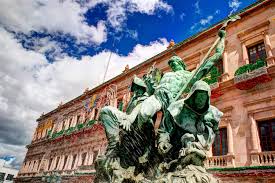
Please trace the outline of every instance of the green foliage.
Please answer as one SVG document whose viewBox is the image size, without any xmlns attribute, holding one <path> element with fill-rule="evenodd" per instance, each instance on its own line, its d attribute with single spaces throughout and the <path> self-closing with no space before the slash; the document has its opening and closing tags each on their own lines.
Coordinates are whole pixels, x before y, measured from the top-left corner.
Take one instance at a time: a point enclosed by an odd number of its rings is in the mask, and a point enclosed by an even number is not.
<svg viewBox="0 0 275 183">
<path fill-rule="evenodd" d="M 262 59 L 259 59 L 255 62 L 257 63 L 251 64 L 247 64 L 238 68 L 235 73 L 234 76 L 237 76 L 242 74 L 247 73 L 262 67 L 266 66 L 266 61 Z"/>
<path fill-rule="evenodd" d="M 47 134 L 49 136 L 51 136 L 52 132 L 52 130 L 49 130 Z"/>
<path fill-rule="evenodd" d="M 245 167 L 228 168 L 211 168 L 207 170 L 214 171 L 236 171 L 251 170 L 256 170 L 271 169 L 275 169 L 275 166 L 247 166 Z"/>
<path fill-rule="evenodd" d="M 67 129 L 65 133 L 67 135 L 69 135 L 76 130 L 76 127 L 71 127 Z"/>
<path fill-rule="evenodd" d="M 77 125 L 77 129 L 80 130 L 83 128 L 84 128 L 84 124 L 82 123 L 78 124 Z"/>
<path fill-rule="evenodd" d="M 209 74 L 202 80 L 204 81 L 210 85 L 211 84 L 218 82 L 218 79 L 221 75 L 221 73 L 219 72 L 217 67 L 213 66 L 214 67 L 210 70 Z"/>
<path fill-rule="evenodd" d="M 93 125 L 94 123 L 95 125 L 96 120 L 90 120 L 89 122 L 85 123 L 78 124 L 74 127 L 71 127 L 66 130 L 62 130 L 58 132 L 53 133 L 51 136 L 52 139 L 58 138 L 59 137 L 63 135 L 63 134 L 65 135 L 69 135 L 78 130 L 80 130 L 86 127 L 89 127 Z M 48 134 L 49 136 L 51 133 L 51 131 L 49 131 Z"/>
<path fill-rule="evenodd" d="M 52 138 L 57 138 L 63 135 L 64 134 L 64 130 L 61 130 L 61 131 L 53 133 L 52 136 Z"/>
<path fill-rule="evenodd" d="M 86 126 L 89 127 L 93 125 L 94 123 L 95 125 L 96 120 L 90 120 L 87 124 Z"/>
</svg>

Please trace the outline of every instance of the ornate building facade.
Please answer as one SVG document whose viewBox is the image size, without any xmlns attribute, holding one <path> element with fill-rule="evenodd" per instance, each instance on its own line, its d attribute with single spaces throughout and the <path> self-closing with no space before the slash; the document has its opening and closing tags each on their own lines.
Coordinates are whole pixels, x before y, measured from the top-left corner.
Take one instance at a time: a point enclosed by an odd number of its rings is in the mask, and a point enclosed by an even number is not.
<svg viewBox="0 0 275 183">
<path fill-rule="evenodd" d="M 220 123 L 220 129 L 205 165 L 215 175 L 225 182 L 255 182 L 259 180 L 270 182 L 275 182 L 275 79 L 275 2 L 271 0 L 266 0 L 257 2 L 238 13 L 241 19 L 230 24 L 227 28 L 227 33 L 225 50 L 221 61 L 206 79 L 211 85 L 212 93 L 212 104 L 225 113 Z M 57 108 L 36 120 L 38 124 L 33 136 L 32 142 L 27 147 L 28 151 L 17 178 L 15 182 L 48 182 L 52 181 L 73 182 L 91 182 L 94 178 L 95 173 L 94 164 L 96 157 L 104 153 L 107 143 L 104 130 L 101 124 L 97 121 L 100 109 L 106 105 L 112 105 L 123 110 L 130 98 L 129 87 L 135 74 L 141 78 L 153 64 L 164 72 L 169 70 L 167 61 L 175 53 L 184 60 L 189 71 L 196 69 L 216 38 L 218 30 L 221 26 L 221 22 L 200 33 L 191 37 L 180 43 L 176 44 L 172 41 L 167 50 L 130 69 L 126 67 L 124 72 L 112 79 L 90 90 L 86 90 L 83 94 L 64 104 L 60 104 Z M 157 129 L 162 114 L 159 112 L 156 124 Z"/>
</svg>

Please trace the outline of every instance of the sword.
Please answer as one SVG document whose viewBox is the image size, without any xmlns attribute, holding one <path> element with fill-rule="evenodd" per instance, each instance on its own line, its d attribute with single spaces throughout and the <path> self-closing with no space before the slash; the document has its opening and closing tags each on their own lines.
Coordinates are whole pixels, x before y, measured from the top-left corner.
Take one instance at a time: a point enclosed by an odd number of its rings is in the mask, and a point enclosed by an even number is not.
<svg viewBox="0 0 275 183">
<path fill-rule="evenodd" d="M 196 75 L 200 70 L 207 63 L 206 60 L 209 56 L 210 54 L 217 45 L 221 39 L 221 37 L 218 37 L 211 47 L 210 48 L 207 53 L 202 60 L 202 63 L 195 71 L 179 92 L 177 96 L 174 99 L 174 101 L 177 101 L 180 97 L 182 94 L 191 83 L 191 82 Z M 225 29 L 229 23 L 230 22 L 234 22 L 241 18 L 239 15 L 236 15 L 228 17 L 228 19 L 227 19 L 219 30 L 225 30 Z"/>
</svg>

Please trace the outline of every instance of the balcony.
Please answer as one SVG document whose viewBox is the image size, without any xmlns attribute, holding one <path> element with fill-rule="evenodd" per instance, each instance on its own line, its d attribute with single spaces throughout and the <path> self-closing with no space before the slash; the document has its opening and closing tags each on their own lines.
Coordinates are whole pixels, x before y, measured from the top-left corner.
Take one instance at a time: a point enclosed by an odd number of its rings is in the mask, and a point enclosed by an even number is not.
<svg viewBox="0 0 275 183">
<path fill-rule="evenodd" d="M 251 166 L 266 166 L 275 165 L 275 151 L 267 151 L 265 152 L 259 152 L 251 153 L 250 158 L 251 156 Z"/>
<path fill-rule="evenodd" d="M 208 168 L 228 168 L 235 167 L 235 162 L 234 158 L 235 159 L 234 155 L 226 155 L 222 156 L 216 156 L 208 157 L 205 161 L 205 167 Z"/>
<path fill-rule="evenodd" d="M 76 174 L 95 174 L 96 172 L 94 165 L 95 164 L 91 165 L 85 165 L 78 167 L 77 171 L 76 169 Z"/>
</svg>

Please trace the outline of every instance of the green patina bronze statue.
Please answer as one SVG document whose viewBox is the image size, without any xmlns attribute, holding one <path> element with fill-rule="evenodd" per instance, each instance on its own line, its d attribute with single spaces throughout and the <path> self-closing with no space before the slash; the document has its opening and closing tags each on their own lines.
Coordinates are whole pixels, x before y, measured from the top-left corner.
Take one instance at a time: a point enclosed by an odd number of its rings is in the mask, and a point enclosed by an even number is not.
<svg viewBox="0 0 275 183">
<path fill-rule="evenodd" d="M 151 167 L 154 166 L 151 162 L 149 165 L 149 159 L 151 160 L 157 158 L 152 156 L 154 151 L 156 151 L 155 144 L 153 120 L 150 122 L 142 125 L 138 125 L 139 120 L 135 119 L 140 109 L 142 102 L 148 98 L 148 93 L 152 93 L 159 81 L 161 76 L 161 72 L 158 69 L 154 68 L 149 71 L 149 73 L 143 77 L 145 81 L 135 76 L 132 83 L 131 88 L 133 95 L 126 108 L 126 112 L 124 113 L 114 107 L 108 106 L 102 108 L 100 115 L 100 119 L 103 123 L 108 141 L 108 146 L 104 157 L 100 157 L 97 161 L 98 173 L 97 182 L 113 182 L 125 178 L 125 175 L 121 172 L 128 172 L 127 168 L 135 167 L 132 172 L 133 176 L 141 173 L 150 174 Z M 120 178 L 123 174 L 124 176 Z"/>
<path fill-rule="evenodd" d="M 97 159 L 96 164 L 97 175 L 96 182 L 154 182 L 158 183 L 163 182 L 217 182 L 203 167 L 203 163 L 206 158 L 206 153 L 212 145 L 222 113 L 216 108 L 210 105 L 210 97 L 211 93 L 209 85 L 201 80 L 221 58 L 224 48 L 225 30 L 220 30 L 218 34 L 219 38 L 217 41 L 215 53 L 204 61 L 202 65 L 194 72 L 187 71 L 186 66 L 182 59 L 177 56 L 173 56 L 169 59 L 168 63 L 172 71 L 168 72 L 163 75 L 157 69 L 153 67 L 148 74 L 143 77 L 143 80 L 137 77 L 134 77 L 131 88 L 133 95 L 124 113 L 113 107 L 109 106 L 102 108 L 100 115 L 100 121 L 103 123 L 108 141 L 108 145 L 107 150 L 104 156 Z M 154 126 L 155 118 L 158 111 L 163 111 L 163 117 L 156 138 Z M 182 99 L 182 93 L 188 94 Z"/>
</svg>

